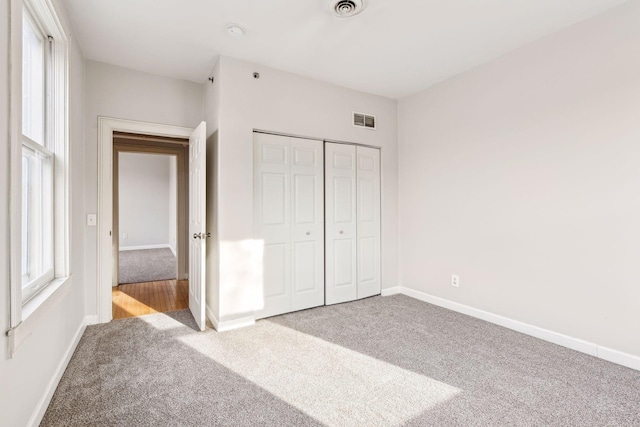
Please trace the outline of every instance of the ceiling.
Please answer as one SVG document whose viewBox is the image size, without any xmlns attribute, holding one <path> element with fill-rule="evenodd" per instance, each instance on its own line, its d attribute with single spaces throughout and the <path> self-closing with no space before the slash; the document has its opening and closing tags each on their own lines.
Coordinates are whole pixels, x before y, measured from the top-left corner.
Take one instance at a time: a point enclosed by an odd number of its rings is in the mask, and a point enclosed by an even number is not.
<svg viewBox="0 0 640 427">
<path fill-rule="evenodd" d="M 330 13 L 327 0 L 65 0 L 77 38 L 86 58 L 160 75 L 200 82 L 205 82 L 219 55 L 226 55 L 370 93 L 397 98 L 416 92 L 488 61 L 518 47 L 625 2 L 625 0 L 365 0 L 366 10 L 351 18 L 337 18 Z M 226 25 L 238 22 L 247 32 L 242 38 L 227 35 Z"/>
</svg>

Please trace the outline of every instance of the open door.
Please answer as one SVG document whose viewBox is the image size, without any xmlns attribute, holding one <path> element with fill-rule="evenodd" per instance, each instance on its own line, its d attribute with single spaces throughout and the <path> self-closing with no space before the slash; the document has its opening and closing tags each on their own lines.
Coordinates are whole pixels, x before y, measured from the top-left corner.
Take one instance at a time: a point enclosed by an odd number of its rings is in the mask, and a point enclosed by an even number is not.
<svg viewBox="0 0 640 427">
<path fill-rule="evenodd" d="M 203 120 L 189 137 L 189 263 L 189 307 L 196 322 L 201 331 L 205 331 L 205 279 L 206 239 L 209 235 L 206 231 L 206 124 Z"/>
</svg>

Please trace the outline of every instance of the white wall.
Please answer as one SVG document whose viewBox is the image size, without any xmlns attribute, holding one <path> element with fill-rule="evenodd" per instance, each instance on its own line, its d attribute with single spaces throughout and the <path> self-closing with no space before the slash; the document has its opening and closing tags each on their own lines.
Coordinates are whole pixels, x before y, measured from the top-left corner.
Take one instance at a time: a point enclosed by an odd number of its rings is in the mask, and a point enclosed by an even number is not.
<svg viewBox="0 0 640 427">
<path fill-rule="evenodd" d="M 638 245 L 640 236 L 640 40 L 640 1 L 626 4 L 522 48 L 492 62 L 399 102 L 400 236 L 400 269 L 403 286 L 635 355 L 640 355 L 640 267 Z M 459 290 L 449 285 L 451 273 L 462 276 Z"/>
<path fill-rule="evenodd" d="M 207 159 L 206 163 L 207 173 L 206 228 L 212 237 L 206 240 L 206 296 L 207 316 L 215 320 L 219 319 L 220 267 L 220 237 L 218 229 L 219 183 L 219 137 L 220 93 L 220 63 L 218 60 L 211 73 L 215 81 L 205 83 L 204 111 L 207 128 Z"/>
<path fill-rule="evenodd" d="M 169 162 L 169 198 L 168 202 L 169 230 L 169 244 L 174 255 L 177 255 L 177 191 L 178 190 L 177 185 L 178 172 L 177 167 L 177 156 L 169 156 L 168 160 Z"/>
<path fill-rule="evenodd" d="M 2 205 L 0 212 L 0 280 L 3 284 L 0 293 L 0 415 L 0 424 L 8 426 L 25 426 L 31 421 L 40 421 L 36 417 L 39 409 L 46 409 L 46 397 L 48 392 L 53 393 L 54 378 L 65 367 L 60 365 L 69 351 L 73 351 L 72 345 L 84 323 L 84 295 L 85 277 L 83 269 L 84 240 L 83 235 L 85 229 L 83 184 L 84 168 L 84 124 L 83 109 L 84 61 L 76 41 L 71 36 L 70 49 L 70 116 L 71 214 L 70 223 L 72 287 L 63 300 L 49 311 L 34 332 L 19 349 L 14 358 L 9 360 L 7 337 L 5 333 L 9 328 L 9 244 L 8 233 L 9 227 L 8 214 L 9 186 L 8 110 L 9 95 L 8 64 L 9 27 L 8 23 L 9 1 L 0 4 L 0 141 L 0 198 Z M 59 2 L 54 0 L 54 4 L 66 29 L 70 29 L 66 15 Z"/>
<path fill-rule="evenodd" d="M 119 157 L 119 218 L 120 248 L 159 245 L 165 245 L 170 246 L 172 229 L 175 237 L 176 214 L 177 210 L 175 195 L 171 198 L 171 164 L 174 163 L 174 193 L 176 177 L 175 156 L 153 154 L 120 152 Z M 171 212 L 175 213 L 171 219 Z"/>
<path fill-rule="evenodd" d="M 86 133 L 85 156 L 86 169 L 85 180 L 86 189 L 85 209 L 86 213 L 97 213 L 97 125 L 99 116 L 148 122 L 187 127 L 195 127 L 203 118 L 203 86 L 195 83 L 163 77 L 87 60 L 86 65 L 86 94 L 85 101 Z M 94 274 L 87 277 L 86 297 L 87 313 L 96 314 L 97 310 L 96 264 L 97 228 L 92 227 L 85 233 L 85 270 Z"/>
<path fill-rule="evenodd" d="M 219 152 L 219 207 L 218 230 L 220 241 L 220 321 L 249 316 L 261 302 L 255 299 L 261 295 L 261 285 L 254 275 L 254 269 L 261 269 L 260 242 L 253 242 L 253 128 L 313 137 L 367 144 L 382 148 L 382 287 L 386 288 L 398 285 L 397 231 L 398 218 L 397 209 L 398 174 L 397 159 L 397 102 L 387 98 L 366 94 L 292 74 L 252 64 L 223 56 L 220 60 Z M 374 131 L 352 126 L 352 110 L 377 115 L 378 130 Z M 252 72 L 260 72 L 260 79 L 253 79 Z"/>
</svg>

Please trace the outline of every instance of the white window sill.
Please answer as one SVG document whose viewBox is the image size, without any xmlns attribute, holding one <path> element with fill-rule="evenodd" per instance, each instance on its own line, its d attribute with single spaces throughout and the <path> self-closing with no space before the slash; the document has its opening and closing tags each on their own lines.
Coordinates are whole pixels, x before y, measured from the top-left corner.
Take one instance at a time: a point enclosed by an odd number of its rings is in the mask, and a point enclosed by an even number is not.
<svg viewBox="0 0 640 427">
<path fill-rule="evenodd" d="M 45 317 L 49 311 L 59 303 L 69 291 L 71 287 L 72 277 L 69 276 L 55 279 L 30 300 L 22 307 L 22 321 L 8 332 L 10 349 L 12 357 Z"/>
</svg>

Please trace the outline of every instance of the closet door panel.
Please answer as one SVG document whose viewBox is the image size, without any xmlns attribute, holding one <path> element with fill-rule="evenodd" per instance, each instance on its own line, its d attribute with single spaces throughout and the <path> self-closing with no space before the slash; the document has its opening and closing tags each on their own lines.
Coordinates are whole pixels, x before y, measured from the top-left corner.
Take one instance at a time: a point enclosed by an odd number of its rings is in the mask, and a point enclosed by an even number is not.
<svg viewBox="0 0 640 427">
<path fill-rule="evenodd" d="M 292 249 L 292 310 L 299 310 L 324 305 L 324 192 L 323 169 L 323 141 L 317 141 L 292 138 L 291 146 L 292 156 L 291 174 L 292 180 L 292 231 L 291 235 Z"/>
<path fill-rule="evenodd" d="M 327 305 L 353 300 L 357 298 L 356 254 L 357 247 L 356 194 L 356 146 L 331 143 L 325 143 L 325 162 L 326 240 L 326 290 L 326 301 Z"/>
<path fill-rule="evenodd" d="M 380 150 L 366 147 L 357 147 L 357 259 L 358 271 L 357 269 L 358 284 L 357 298 L 363 298 L 380 294 L 381 290 L 380 256 L 381 252 L 380 245 L 381 224 L 380 219 L 381 204 L 380 195 Z"/>
<path fill-rule="evenodd" d="M 255 314 L 258 318 L 270 316 L 291 311 L 291 243 L 290 239 L 291 231 L 290 165 L 291 161 L 289 138 L 255 133 L 254 138 L 254 223 L 256 238 L 264 240 L 263 259 L 263 296 L 264 306 Z"/>
</svg>

